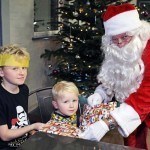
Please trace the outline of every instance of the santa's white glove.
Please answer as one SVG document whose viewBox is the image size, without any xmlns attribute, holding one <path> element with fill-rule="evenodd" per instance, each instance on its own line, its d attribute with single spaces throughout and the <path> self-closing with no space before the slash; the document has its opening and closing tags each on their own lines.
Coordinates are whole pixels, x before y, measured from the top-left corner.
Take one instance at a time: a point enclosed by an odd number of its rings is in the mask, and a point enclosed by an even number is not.
<svg viewBox="0 0 150 150">
<path fill-rule="evenodd" d="M 105 134 L 109 131 L 109 129 L 105 122 L 102 120 L 96 122 L 95 123 L 90 125 L 84 132 L 79 134 L 79 138 L 87 139 L 89 140 L 96 141 L 100 141 Z"/>
<path fill-rule="evenodd" d="M 101 95 L 97 93 L 93 93 L 95 94 L 90 95 L 87 99 L 88 104 L 93 107 L 94 106 L 102 103 L 103 100 Z"/>
</svg>

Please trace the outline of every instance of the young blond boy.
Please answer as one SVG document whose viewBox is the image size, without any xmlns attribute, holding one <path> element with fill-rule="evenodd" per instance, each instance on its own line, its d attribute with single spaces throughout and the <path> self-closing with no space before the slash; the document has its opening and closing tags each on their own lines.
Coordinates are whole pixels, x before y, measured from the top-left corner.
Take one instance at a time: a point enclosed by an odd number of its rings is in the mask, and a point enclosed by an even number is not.
<svg viewBox="0 0 150 150">
<path fill-rule="evenodd" d="M 77 115 L 76 113 L 78 109 L 79 101 L 79 91 L 75 84 L 72 82 L 62 81 L 57 83 L 53 86 L 52 91 L 53 99 L 52 103 L 55 109 L 55 110 L 52 114 L 51 120 L 60 121 L 71 125 L 78 126 Z"/>
</svg>

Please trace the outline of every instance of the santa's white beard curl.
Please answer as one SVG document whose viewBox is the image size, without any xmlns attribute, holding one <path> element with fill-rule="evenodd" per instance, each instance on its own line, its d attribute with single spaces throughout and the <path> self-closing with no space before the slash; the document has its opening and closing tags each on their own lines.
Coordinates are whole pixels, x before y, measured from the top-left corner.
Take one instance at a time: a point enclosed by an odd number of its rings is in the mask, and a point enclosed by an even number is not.
<svg viewBox="0 0 150 150">
<path fill-rule="evenodd" d="M 147 40 L 142 40 L 141 36 L 139 36 L 138 32 L 136 32 L 134 38 L 125 47 L 121 48 L 119 48 L 113 44 L 110 44 L 110 39 L 107 37 L 103 37 L 102 43 L 102 47 L 104 51 L 105 55 L 105 59 L 102 65 L 99 73 L 97 77 L 98 81 L 98 82 L 102 83 L 102 85 L 106 90 L 107 88 L 107 94 L 109 95 L 114 94 L 117 101 L 123 102 L 130 94 L 136 92 L 137 88 L 138 89 L 143 78 L 144 66 L 143 62 L 141 59 L 142 53 L 144 49 L 147 42 Z"/>
</svg>

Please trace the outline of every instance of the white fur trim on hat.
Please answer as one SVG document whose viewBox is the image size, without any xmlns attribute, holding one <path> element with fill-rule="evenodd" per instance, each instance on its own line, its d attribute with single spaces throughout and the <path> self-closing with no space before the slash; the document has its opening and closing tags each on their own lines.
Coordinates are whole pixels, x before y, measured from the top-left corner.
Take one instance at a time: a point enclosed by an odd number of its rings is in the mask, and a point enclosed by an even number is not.
<svg viewBox="0 0 150 150">
<path fill-rule="evenodd" d="M 105 31 L 105 35 L 115 35 L 127 32 L 135 29 L 141 26 L 142 24 L 139 18 L 139 14 L 138 14 L 137 10 L 129 10 L 131 11 L 127 11 L 114 16 L 114 17 L 111 18 L 104 22 Z"/>
</svg>

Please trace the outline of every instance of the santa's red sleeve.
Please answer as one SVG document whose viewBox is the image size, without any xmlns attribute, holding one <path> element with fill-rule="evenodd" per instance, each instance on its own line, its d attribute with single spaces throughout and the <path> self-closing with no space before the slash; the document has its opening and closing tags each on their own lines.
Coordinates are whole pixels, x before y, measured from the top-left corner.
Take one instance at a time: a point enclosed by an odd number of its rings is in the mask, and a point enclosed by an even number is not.
<svg viewBox="0 0 150 150">
<path fill-rule="evenodd" d="M 148 127 L 150 127 L 150 40 L 149 40 L 145 49 L 143 53 L 142 59 L 144 63 L 145 68 L 144 75 L 142 82 L 139 88 L 136 92 L 131 94 L 127 100 L 119 107 L 110 113 L 117 122 L 119 126 L 119 132 L 125 137 L 129 136 L 143 121 L 147 124 Z"/>
</svg>

